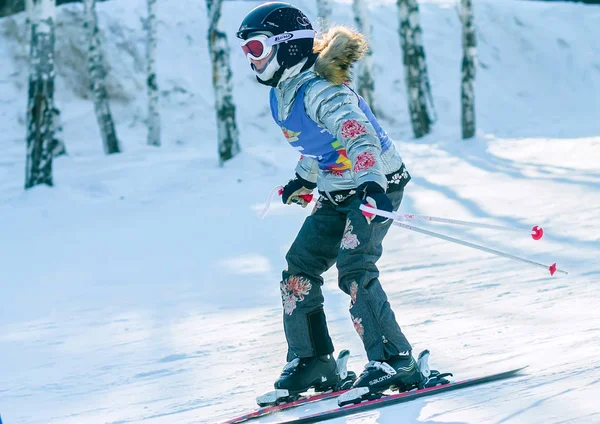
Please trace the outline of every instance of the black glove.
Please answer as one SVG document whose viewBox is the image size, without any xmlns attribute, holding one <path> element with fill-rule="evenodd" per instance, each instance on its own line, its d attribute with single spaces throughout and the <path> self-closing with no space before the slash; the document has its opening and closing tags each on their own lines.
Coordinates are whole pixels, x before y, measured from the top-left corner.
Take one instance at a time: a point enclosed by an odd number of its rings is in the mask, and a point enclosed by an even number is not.
<svg viewBox="0 0 600 424">
<path fill-rule="evenodd" d="M 294 179 L 290 180 L 284 187 L 282 193 L 282 200 L 284 204 L 298 203 L 303 207 L 306 207 L 312 199 L 312 192 L 317 185 L 304 179 L 297 174 L 296 174 Z"/>
<path fill-rule="evenodd" d="M 381 186 L 375 182 L 372 181 L 361 184 L 356 191 L 364 204 L 369 205 L 377 209 L 389 212 L 393 212 L 393 206 L 391 201 Z M 375 214 L 370 217 L 366 216 L 365 217 L 369 223 L 373 222 L 380 223 L 387 221 L 389 219 Z"/>
</svg>

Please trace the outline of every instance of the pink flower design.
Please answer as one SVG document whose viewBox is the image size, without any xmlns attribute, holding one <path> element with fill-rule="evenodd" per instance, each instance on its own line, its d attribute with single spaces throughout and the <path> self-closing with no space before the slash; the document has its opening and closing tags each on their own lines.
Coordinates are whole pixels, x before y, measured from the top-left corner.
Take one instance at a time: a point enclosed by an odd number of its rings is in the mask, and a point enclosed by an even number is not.
<svg viewBox="0 0 600 424">
<path fill-rule="evenodd" d="M 343 177 L 345 171 L 343 170 L 330 170 L 332 171 L 328 171 L 333 175 L 339 177 Z"/>
<path fill-rule="evenodd" d="M 353 139 L 362 135 L 367 134 L 367 130 L 365 126 L 360 123 L 357 120 L 351 119 L 346 121 L 342 124 L 341 131 L 342 137 L 345 139 Z"/>
<path fill-rule="evenodd" d="M 296 303 L 304 300 L 304 296 L 308 295 L 312 285 L 308 279 L 298 276 L 290 276 L 284 281 L 282 281 L 280 286 L 283 303 L 284 312 L 291 316 L 296 307 Z"/>
<path fill-rule="evenodd" d="M 357 295 L 358 291 L 358 285 L 356 281 L 353 281 L 350 285 L 350 295 L 351 297 L 350 308 L 352 308 L 356 302 Z"/>
<path fill-rule="evenodd" d="M 364 334 L 364 328 L 362 324 L 362 318 L 356 317 L 355 317 L 351 315 L 351 316 L 353 323 L 355 329 L 362 341 Z"/>
<path fill-rule="evenodd" d="M 353 228 L 351 224 L 348 218 L 341 243 L 341 250 L 352 250 L 356 248 L 360 243 L 356 235 L 352 234 Z"/>
<path fill-rule="evenodd" d="M 317 210 L 322 208 L 322 204 L 320 200 L 317 200 L 313 209 L 311 213 L 311 215 L 315 213 Z"/>
<path fill-rule="evenodd" d="M 376 161 L 374 155 L 369 152 L 363 152 L 357 156 L 357 158 L 354 164 L 354 169 L 353 167 L 354 172 L 364 171 L 371 168 L 375 165 Z"/>
<path fill-rule="evenodd" d="M 293 311 L 295 310 L 296 306 L 297 299 L 293 296 L 288 296 L 290 297 L 284 297 L 283 300 L 283 304 L 284 312 L 289 315 L 292 315 Z"/>
</svg>

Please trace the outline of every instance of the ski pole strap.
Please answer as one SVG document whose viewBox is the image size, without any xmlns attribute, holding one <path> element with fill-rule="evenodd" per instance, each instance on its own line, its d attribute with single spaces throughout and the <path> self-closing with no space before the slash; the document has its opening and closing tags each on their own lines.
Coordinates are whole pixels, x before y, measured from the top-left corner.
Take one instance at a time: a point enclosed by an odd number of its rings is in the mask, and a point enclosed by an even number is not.
<svg viewBox="0 0 600 424">
<path fill-rule="evenodd" d="M 279 185 L 280 186 L 275 186 L 270 192 L 268 196 L 267 200 L 263 209 L 259 214 L 259 218 L 263 219 L 267 212 L 269 208 L 275 194 L 279 194 L 283 189 L 283 186 Z"/>
<path fill-rule="evenodd" d="M 258 214 L 261 219 L 263 219 L 269 209 L 275 194 L 282 195 L 284 187 L 279 185 L 273 188 L 270 192 L 266 201 L 264 207 L 260 213 Z M 308 203 L 310 203 L 314 200 L 314 196 L 311 194 L 303 194 L 299 196 Z"/>
<path fill-rule="evenodd" d="M 400 222 L 401 220 L 396 214 L 374 208 L 367 205 L 361 205 L 360 208 L 363 212 L 382 216 L 393 220 L 393 224 L 401 227 L 407 229 L 444 240 L 458 244 L 488 253 L 528 264 L 533 266 L 540 267 L 547 269 L 552 276 L 556 272 L 567 274 L 569 273 L 557 268 L 555 262 L 550 266 L 519 257 L 493 249 L 478 245 L 462 240 L 410 225 Z"/>
</svg>

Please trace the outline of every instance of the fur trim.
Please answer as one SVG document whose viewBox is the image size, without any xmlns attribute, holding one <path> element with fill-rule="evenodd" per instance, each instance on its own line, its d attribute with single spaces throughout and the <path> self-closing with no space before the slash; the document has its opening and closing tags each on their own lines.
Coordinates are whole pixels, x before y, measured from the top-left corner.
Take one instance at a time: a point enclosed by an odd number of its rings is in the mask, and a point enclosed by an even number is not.
<svg viewBox="0 0 600 424">
<path fill-rule="evenodd" d="M 350 80 L 350 68 L 353 63 L 358 61 L 364 57 L 368 50 L 368 44 L 363 34 L 344 26 L 337 26 L 332 28 L 320 38 L 315 40 L 314 52 L 319 54 L 315 64 L 315 72 L 324 78 L 335 84 L 341 84 Z"/>
</svg>

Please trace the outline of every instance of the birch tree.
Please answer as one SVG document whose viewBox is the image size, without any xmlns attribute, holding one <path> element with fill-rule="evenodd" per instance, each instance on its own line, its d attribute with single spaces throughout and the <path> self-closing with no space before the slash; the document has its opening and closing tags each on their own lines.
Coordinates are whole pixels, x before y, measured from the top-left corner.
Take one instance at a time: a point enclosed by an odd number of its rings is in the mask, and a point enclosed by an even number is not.
<svg viewBox="0 0 600 424">
<path fill-rule="evenodd" d="M 156 0 L 147 0 L 147 11 L 148 15 L 147 20 L 147 80 L 148 106 L 148 127 L 147 144 L 157 146 L 161 146 L 161 138 L 160 117 L 158 107 L 158 89 L 156 73 L 156 49 L 157 45 L 156 26 Z"/>
<path fill-rule="evenodd" d="M 83 0 L 84 6 L 84 25 L 88 38 L 88 68 L 95 111 L 103 144 L 104 152 L 108 154 L 116 153 L 120 152 L 120 149 L 111 113 L 106 89 L 105 80 L 106 74 L 97 21 L 96 6 L 96 0 Z"/>
<path fill-rule="evenodd" d="M 472 4 L 472 0 L 461 0 L 460 18 L 462 25 L 462 44 L 463 48 L 462 71 L 461 98 L 461 106 L 462 135 L 463 139 L 471 138 L 475 135 L 476 129 L 475 99 L 474 86 L 476 71 L 476 39 L 474 25 L 474 18 Z"/>
<path fill-rule="evenodd" d="M 31 42 L 30 35 L 31 37 L 31 27 L 33 16 L 33 11 L 34 5 L 33 0 L 25 0 L 26 24 L 26 43 L 30 44 Z"/>
<path fill-rule="evenodd" d="M 356 73 L 355 84 L 357 92 L 365 99 L 370 106 L 374 114 L 377 115 L 376 110 L 374 96 L 374 80 L 372 76 L 372 47 L 371 39 L 372 27 L 370 21 L 368 8 L 366 0 L 353 0 L 353 7 L 357 29 L 362 33 L 369 42 L 369 50 L 365 58 L 356 64 Z"/>
<path fill-rule="evenodd" d="M 332 9 L 331 5 L 330 0 L 317 0 L 318 18 L 320 24 L 321 32 L 325 34 L 328 30 L 331 22 Z"/>
<path fill-rule="evenodd" d="M 31 13 L 29 17 L 31 26 L 30 71 L 28 86 L 27 130 L 26 138 L 27 150 L 25 184 L 25 190 L 40 184 L 53 185 L 52 169 L 54 129 L 53 119 L 54 115 L 54 80 L 55 76 L 54 59 L 55 34 L 54 30 L 55 0 L 31 0 L 29 4 Z"/>
<path fill-rule="evenodd" d="M 206 0 L 207 10 L 209 19 L 208 42 L 212 65 L 214 95 L 215 93 L 215 105 L 217 120 L 219 162 L 221 166 L 228 160 L 232 158 L 240 151 L 239 142 L 239 134 L 236 121 L 236 109 L 233 99 L 232 74 L 230 62 L 230 51 L 227 39 L 226 33 L 219 28 L 222 0 Z"/>
<path fill-rule="evenodd" d="M 432 97 L 428 74 L 420 24 L 419 9 L 417 0 L 397 0 L 399 14 L 400 28 L 399 32 L 405 71 L 405 76 L 410 114 L 414 135 L 418 138 L 423 136 L 430 132 L 430 127 L 434 120 L 430 115 L 429 107 L 434 114 Z"/>
<path fill-rule="evenodd" d="M 55 106 L 52 110 L 53 119 L 53 138 L 51 146 L 51 150 L 53 157 L 57 157 L 62 156 L 68 154 L 63 139 L 63 129 L 59 110 Z"/>
</svg>

